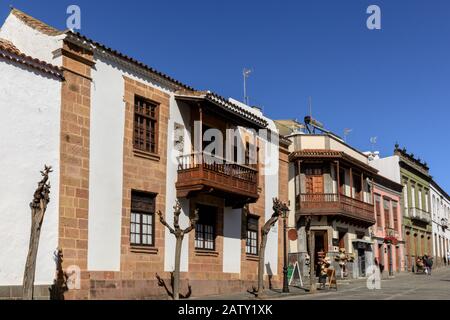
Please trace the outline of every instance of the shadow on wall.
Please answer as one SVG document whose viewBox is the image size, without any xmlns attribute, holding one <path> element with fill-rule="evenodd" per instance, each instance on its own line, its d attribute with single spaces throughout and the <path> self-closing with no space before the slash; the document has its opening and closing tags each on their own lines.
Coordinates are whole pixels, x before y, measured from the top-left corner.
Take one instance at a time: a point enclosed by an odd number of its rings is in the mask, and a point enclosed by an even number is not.
<svg viewBox="0 0 450 320">
<path fill-rule="evenodd" d="M 270 262 L 266 264 L 266 270 L 268 277 L 269 285 L 269 289 L 272 290 L 273 288 L 272 284 L 273 272 L 270 265 Z"/>
<path fill-rule="evenodd" d="M 174 278 L 174 274 L 172 271 L 171 274 L 171 280 L 170 287 L 171 285 L 171 290 L 170 290 L 165 282 L 165 280 L 161 278 L 157 273 L 156 276 L 156 277 L 158 281 L 158 286 L 163 287 L 165 290 L 168 296 L 173 299 Z M 188 292 L 184 295 L 180 293 L 180 299 L 187 299 L 191 296 L 192 292 L 192 289 L 191 284 L 190 286 L 188 282 Z"/>
<path fill-rule="evenodd" d="M 63 259 L 63 254 L 61 249 L 57 249 L 54 254 L 54 259 L 56 266 L 56 278 L 53 283 L 53 285 L 49 288 L 50 294 L 50 300 L 64 300 L 64 293 L 68 291 L 68 287 L 67 283 L 68 275 L 64 272 L 62 267 Z"/>
</svg>

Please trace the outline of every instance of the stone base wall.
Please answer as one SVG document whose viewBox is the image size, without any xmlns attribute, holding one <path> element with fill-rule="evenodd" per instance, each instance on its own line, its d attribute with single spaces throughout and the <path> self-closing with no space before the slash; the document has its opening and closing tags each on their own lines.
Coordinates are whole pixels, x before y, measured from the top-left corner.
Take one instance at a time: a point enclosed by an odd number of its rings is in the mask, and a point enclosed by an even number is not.
<svg viewBox="0 0 450 320">
<path fill-rule="evenodd" d="M 120 280 L 116 281 L 112 280 L 99 280 L 91 281 L 90 296 L 90 300 L 165 300 L 170 299 L 164 287 L 158 286 L 158 281 L 156 280 Z M 191 297 L 202 297 L 214 295 L 222 295 L 245 292 L 257 286 L 256 281 L 232 280 L 227 281 L 221 280 L 192 280 L 190 281 L 182 280 L 180 287 L 180 295 L 186 295 L 188 292 L 188 283 L 191 287 Z M 281 281 L 272 281 L 272 286 L 276 288 L 281 288 Z M 170 280 L 165 279 L 167 285 L 171 292 Z M 269 283 L 266 281 L 266 288 L 269 288 Z"/>
<path fill-rule="evenodd" d="M 0 286 L 0 300 L 22 300 L 22 286 Z M 50 291 L 51 285 L 40 285 L 34 287 L 34 299 L 37 300 L 50 300 Z"/>
</svg>

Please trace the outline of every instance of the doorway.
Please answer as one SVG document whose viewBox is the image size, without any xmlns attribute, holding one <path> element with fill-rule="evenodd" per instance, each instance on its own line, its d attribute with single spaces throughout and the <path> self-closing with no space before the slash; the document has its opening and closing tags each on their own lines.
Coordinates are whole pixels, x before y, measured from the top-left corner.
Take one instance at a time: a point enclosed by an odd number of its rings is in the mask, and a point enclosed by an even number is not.
<svg viewBox="0 0 450 320">
<path fill-rule="evenodd" d="M 327 231 L 315 231 L 314 234 L 314 250 L 315 250 L 314 254 L 315 258 L 314 262 L 315 266 L 316 274 L 318 277 L 320 274 L 320 267 L 318 263 L 319 259 L 319 253 L 321 252 L 325 254 L 325 257 L 328 251 L 328 235 Z"/>
<path fill-rule="evenodd" d="M 361 277 L 366 277 L 366 264 L 365 249 L 363 248 L 358 248 L 358 257 L 359 275 Z"/>
<path fill-rule="evenodd" d="M 316 252 L 318 252 L 322 251 L 326 253 L 328 252 L 328 235 L 327 231 L 315 231 L 315 248 Z"/>
</svg>

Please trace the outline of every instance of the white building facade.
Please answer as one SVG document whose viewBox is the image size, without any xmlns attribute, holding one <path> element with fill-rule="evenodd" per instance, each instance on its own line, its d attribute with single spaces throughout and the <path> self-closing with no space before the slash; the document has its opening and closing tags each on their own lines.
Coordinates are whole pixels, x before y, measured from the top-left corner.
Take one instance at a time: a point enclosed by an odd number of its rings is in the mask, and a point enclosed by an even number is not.
<svg viewBox="0 0 450 320">
<path fill-rule="evenodd" d="M 431 202 L 432 222 L 433 244 L 433 255 L 437 267 L 441 267 L 448 264 L 448 258 L 450 254 L 450 222 L 450 197 L 434 180 L 430 184 Z"/>
<path fill-rule="evenodd" d="M 1 184 L 0 189 L 0 232 L 1 236 L 0 247 L 0 286 L 18 286 L 22 284 L 24 268 L 28 249 L 31 226 L 31 211 L 29 206 L 38 183 L 41 179 L 40 171 L 44 169 L 44 165 L 52 165 L 57 173 L 59 169 L 59 135 L 61 95 L 60 90 L 63 77 L 60 69 L 24 53 L 8 40 L 4 39 L 0 32 L 0 109 L 2 113 L 0 120 L 0 164 L 3 169 L 0 173 Z M 35 281 L 37 297 L 41 295 L 40 285 L 52 284 L 54 278 L 55 266 L 53 254 L 58 244 L 58 210 L 59 178 L 57 174 L 52 174 L 52 200 L 49 205 L 41 233 L 41 244 L 37 258 L 37 268 Z M 5 290 L 0 296 L 16 296 L 20 291 L 13 292 Z"/>
<path fill-rule="evenodd" d="M 0 36 L 22 53 L 44 61 L 31 71 L 25 70 L 26 63 L 19 66 L 0 57 L 0 106 L 5 116 L 0 119 L 2 135 L 0 146 L 3 170 L 0 176 L 5 183 L 0 191 L 0 289 L 14 298 L 20 290 L 28 247 L 30 218 L 28 205 L 44 164 L 53 165 L 51 200 L 45 219 L 39 251 L 36 282 L 47 290 L 55 278 L 56 267 L 52 255 L 58 247 L 63 252 L 63 269 L 70 268 L 81 271 L 70 280 L 81 285 L 70 289 L 65 299 L 100 299 L 162 297 L 168 294 L 157 284 L 156 273 L 168 282 L 174 267 L 175 239 L 160 222 L 157 213 L 161 211 L 167 222 L 172 225 L 175 202 L 179 201 L 182 209 L 180 224 L 182 228 L 188 227 L 195 210 L 200 210 L 196 229 L 184 238 L 181 260 L 182 291 L 191 286 L 193 295 L 215 294 L 246 290 L 255 285 L 259 251 L 259 228 L 273 215 L 272 200 L 278 198 L 287 202 L 287 146 L 280 146 L 275 124 L 259 111 L 232 99 L 225 99 L 210 92 L 200 92 L 133 59 L 81 35 L 57 30 L 14 8 L 1 28 Z M 244 148 L 242 154 L 233 153 L 223 164 L 218 164 L 218 157 L 205 152 L 204 142 L 207 129 L 215 129 L 225 135 L 224 146 L 233 138 Z M 266 272 L 276 282 L 281 277 L 281 233 L 277 223 L 269 234 L 265 258 Z M 273 137 L 259 136 L 252 141 L 253 132 L 271 132 Z M 256 163 L 251 162 L 253 146 L 257 150 Z M 234 130 L 235 137 L 227 137 L 228 130 Z M 201 127 L 200 141 L 195 133 Z"/>
</svg>

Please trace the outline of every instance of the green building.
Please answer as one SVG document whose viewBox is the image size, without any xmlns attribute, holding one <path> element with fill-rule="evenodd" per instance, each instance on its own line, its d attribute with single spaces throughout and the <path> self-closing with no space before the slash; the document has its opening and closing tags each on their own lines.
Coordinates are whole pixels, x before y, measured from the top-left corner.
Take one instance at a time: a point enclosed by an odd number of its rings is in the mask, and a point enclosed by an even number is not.
<svg viewBox="0 0 450 320">
<path fill-rule="evenodd" d="M 430 184 L 431 178 L 427 164 L 416 158 L 412 154 L 408 154 L 406 149 L 400 149 L 397 144 L 393 155 L 398 157 L 400 170 L 400 179 L 403 186 L 402 204 L 403 214 L 403 225 L 405 244 L 405 266 L 408 271 L 416 270 L 416 259 L 426 254 L 432 255 L 433 251 L 432 244 L 432 225 L 430 199 Z"/>
</svg>

